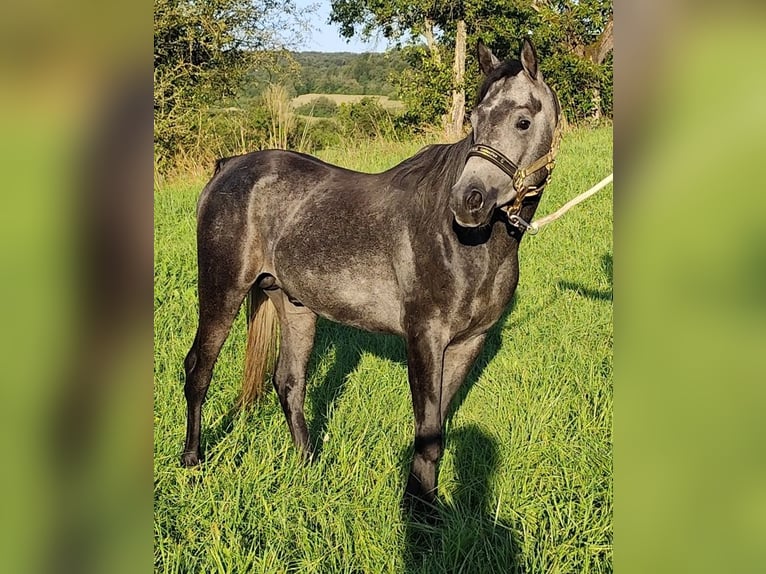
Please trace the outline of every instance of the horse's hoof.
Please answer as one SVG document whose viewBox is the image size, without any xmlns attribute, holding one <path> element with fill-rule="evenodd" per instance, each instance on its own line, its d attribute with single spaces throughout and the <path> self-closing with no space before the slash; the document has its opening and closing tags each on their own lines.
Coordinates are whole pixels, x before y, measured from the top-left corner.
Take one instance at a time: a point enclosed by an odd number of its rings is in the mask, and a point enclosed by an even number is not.
<svg viewBox="0 0 766 574">
<path fill-rule="evenodd" d="M 306 465 L 310 465 L 316 462 L 318 458 L 315 451 L 311 448 L 301 450 L 301 456 L 303 461 Z"/>
<path fill-rule="evenodd" d="M 405 489 L 405 496 L 408 496 L 414 499 L 418 499 L 428 504 L 435 504 L 437 497 L 437 491 L 435 487 L 431 488 L 425 488 L 421 482 L 414 474 L 410 473 L 408 479 Z"/>
<path fill-rule="evenodd" d="M 409 519 L 418 522 L 432 525 L 436 525 L 440 521 L 440 516 L 435 499 L 429 500 L 425 500 L 421 497 L 417 496 L 405 491 L 402 501 L 402 508 Z"/>
<path fill-rule="evenodd" d="M 192 452 L 184 452 L 181 457 L 181 465 L 188 468 L 200 465 L 200 459 L 198 453 Z"/>
<path fill-rule="evenodd" d="M 438 516 L 438 510 L 436 506 L 437 500 L 437 493 L 436 488 L 428 489 L 424 489 L 420 481 L 412 474 L 410 474 L 408 480 L 405 490 L 403 501 L 405 507 L 409 512 L 413 518 L 429 521 Z"/>
</svg>

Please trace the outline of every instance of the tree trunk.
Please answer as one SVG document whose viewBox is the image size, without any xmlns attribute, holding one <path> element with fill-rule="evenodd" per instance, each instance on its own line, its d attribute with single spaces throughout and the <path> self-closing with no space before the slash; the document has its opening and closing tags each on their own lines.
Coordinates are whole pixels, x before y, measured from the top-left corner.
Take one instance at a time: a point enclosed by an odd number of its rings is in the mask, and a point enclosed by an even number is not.
<svg viewBox="0 0 766 574">
<path fill-rule="evenodd" d="M 433 60 L 437 64 L 441 64 L 441 59 L 440 54 L 435 39 L 433 31 L 434 23 L 432 19 L 426 18 L 424 20 L 424 36 L 426 40 L 426 43 Z"/>
<path fill-rule="evenodd" d="M 613 26 L 613 20 L 611 17 L 605 25 L 604 29 L 596 40 L 591 45 L 583 45 L 581 44 L 575 45 L 572 51 L 578 56 L 585 59 L 594 64 L 601 65 L 612 50 L 614 45 Z"/>
<path fill-rule="evenodd" d="M 597 41 L 591 47 L 590 59 L 594 64 L 602 65 L 607 56 L 613 49 L 614 42 L 613 33 L 613 19 L 610 18 L 604 28 Z"/>
<path fill-rule="evenodd" d="M 597 121 L 601 119 L 602 115 L 601 102 L 601 98 L 600 91 L 598 87 L 594 87 L 592 90 L 592 100 L 593 110 L 592 115 L 593 119 Z"/>
<path fill-rule="evenodd" d="M 456 140 L 463 136 L 463 126 L 465 114 L 465 91 L 464 84 L 466 49 L 466 22 L 460 19 L 457 23 L 455 46 L 455 51 L 453 71 L 453 81 L 452 102 L 450 110 L 448 114 L 446 128 L 446 135 L 448 140 Z"/>
<path fill-rule="evenodd" d="M 613 49 L 614 42 L 613 35 L 613 20 L 611 17 L 605 25 L 604 29 L 595 42 L 587 46 L 577 46 L 575 52 L 578 56 L 585 58 L 594 64 L 598 66 L 602 65 L 607 56 Z M 601 95 L 598 87 L 592 89 L 591 96 L 593 109 L 592 116 L 595 120 L 599 120 L 602 116 Z"/>
</svg>

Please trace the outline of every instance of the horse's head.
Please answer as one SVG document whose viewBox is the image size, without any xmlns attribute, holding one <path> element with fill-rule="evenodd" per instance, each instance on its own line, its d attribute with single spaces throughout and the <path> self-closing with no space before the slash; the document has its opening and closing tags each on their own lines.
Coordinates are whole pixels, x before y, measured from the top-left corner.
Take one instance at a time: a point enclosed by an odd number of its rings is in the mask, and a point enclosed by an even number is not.
<svg viewBox="0 0 766 574">
<path fill-rule="evenodd" d="M 533 195 L 545 184 L 552 168 L 559 111 L 558 101 L 552 90 L 543 80 L 533 46 L 526 38 L 521 49 L 520 61 L 513 60 L 501 63 L 480 41 L 478 48 L 480 68 L 486 77 L 479 93 L 478 104 L 471 114 L 473 144 L 462 172 L 451 191 L 450 207 L 458 224 L 465 227 L 479 227 L 489 220 L 495 208 L 519 201 L 526 194 Z"/>
</svg>

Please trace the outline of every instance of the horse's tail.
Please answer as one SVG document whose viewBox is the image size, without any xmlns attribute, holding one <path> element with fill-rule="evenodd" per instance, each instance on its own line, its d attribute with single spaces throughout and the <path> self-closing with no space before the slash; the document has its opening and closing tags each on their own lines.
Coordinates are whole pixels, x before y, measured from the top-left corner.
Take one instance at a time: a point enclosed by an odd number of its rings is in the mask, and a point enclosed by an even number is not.
<svg viewBox="0 0 766 574">
<path fill-rule="evenodd" d="M 243 384 L 238 403 L 239 408 L 246 408 L 262 397 L 265 391 L 265 384 L 268 376 L 273 375 L 277 353 L 277 343 L 279 322 L 275 307 L 262 289 L 254 285 L 247 296 L 246 312 L 248 323 L 248 329 Z"/>
</svg>

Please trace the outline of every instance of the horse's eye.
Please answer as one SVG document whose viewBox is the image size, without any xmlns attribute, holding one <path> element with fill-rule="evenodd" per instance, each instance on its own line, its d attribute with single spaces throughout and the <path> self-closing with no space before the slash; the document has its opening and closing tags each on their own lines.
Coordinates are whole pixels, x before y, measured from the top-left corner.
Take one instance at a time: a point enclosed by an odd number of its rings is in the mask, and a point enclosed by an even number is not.
<svg viewBox="0 0 766 574">
<path fill-rule="evenodd" d="M 522 130 L 526 130 L 530 127 L 531 123 L 529 120 L 525 119 L 520 119 L 516 124 L 516 128 Z"/>
</svg>

